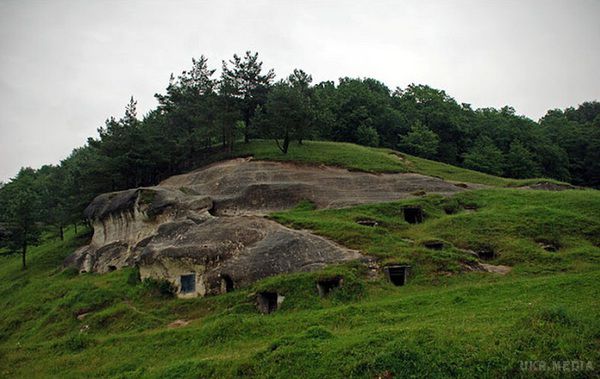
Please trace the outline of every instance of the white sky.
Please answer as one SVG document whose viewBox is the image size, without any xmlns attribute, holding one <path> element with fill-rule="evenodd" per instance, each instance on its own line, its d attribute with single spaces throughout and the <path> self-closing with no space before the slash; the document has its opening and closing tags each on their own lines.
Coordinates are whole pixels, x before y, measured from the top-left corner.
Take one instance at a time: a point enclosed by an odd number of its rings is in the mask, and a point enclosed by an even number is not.
<svg viewBox="0 0 600 379">
<path fill-rule="evenodd" d="M 139 113 L 143 114 L 156 105 L 153 94 L 164 91 L 171 72 L 178 73 L 191 65 L 191 58 L 205 54 L 214 68 L 219 68 L 221 60 L 246 50 L 258 51 L 266 68 L 274 68 L 279 79 L 297 67 L 311 73 L 316 81 L 334 80 L 342 76 L 377 78 L 393 88 L 414 83 L 427 84 L 446 91 L 459 102 L 471 103 L 475 107 L 511 105 L 520 113 L 537 120 L 547 109 L 575 106 L 584 101 L 600 99 L 600 0 L 576 1 L 422 1 L 393 1 L 389 0 L 347 1 L 308 0 L 296 1 L 80 1 L 0 1 L 0 182 L 14 176 L 21 166 L 37 167 L 64 159 L 74 147 L 81 146 L 110 115 L 121 116 L 130 95 L 138 100 Z"/>
</svg>

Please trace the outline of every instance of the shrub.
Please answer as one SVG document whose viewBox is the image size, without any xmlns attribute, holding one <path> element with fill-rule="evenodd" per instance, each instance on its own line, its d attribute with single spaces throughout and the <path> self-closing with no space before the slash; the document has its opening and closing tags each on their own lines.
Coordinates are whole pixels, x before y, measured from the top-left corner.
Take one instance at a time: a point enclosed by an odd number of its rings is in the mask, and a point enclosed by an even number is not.
<svg viewBox="0 0 600 379">
<path fill-rule="evenodd" d="M 139 269 L 140 268 L 136 267 L 132 269 L 128 272 L 127 279 L 127 283 L 130 285 L 136 285 L 141 282 L 140 274 Z"/>
<path fill-rule="evenodd" d="M 174 297 L 176 290 L 172 283 L 168 281 L 163 279 L 159 280 L 151 278 L 147 278 L 143 280 L 143 284 L 145 289 L 149 294 L 153 296 L 170 297 Z"/>
</svg>

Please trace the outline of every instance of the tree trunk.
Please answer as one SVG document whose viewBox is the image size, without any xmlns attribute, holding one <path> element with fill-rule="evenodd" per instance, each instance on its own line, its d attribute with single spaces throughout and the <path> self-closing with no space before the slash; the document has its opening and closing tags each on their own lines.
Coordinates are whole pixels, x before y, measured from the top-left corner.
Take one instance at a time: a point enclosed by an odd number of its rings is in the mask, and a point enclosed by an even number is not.
<svg viewBox="0 0 600 379">
<path fill-rule="evenodd" d="M 245 122 L 244 133 L 244 141 L 245 143 L 249 143 L 250 141 L 249 135 L 250 121 L 250 117 L 248 116 L 246 116 L 244 122 Z"/>
<path fill-rule="evenodd" d="M 25 242 L 23 242 L 22 251 L 22 270 L 26 270 L 27 268 L 26 261 L 26 257 L 27 243 Z"/>
<path fill-rule="evenodd" d="M 74 230 L 76 236 L 77 234 L 77 224 L 75 221 L 74 226 Z"/>
<path fill-rule="evenodd" d="M 64 231 L 62 223 L 59 227 L 59 232 L 61 241 L 64 241 Z"/>
<path fill-rule="evenodd" d="M 286 132 L 283 143 L 283 147 L 282 150 L 284 154 L 287 154 L 290 142 L 289 133 Z"/>
</svg>

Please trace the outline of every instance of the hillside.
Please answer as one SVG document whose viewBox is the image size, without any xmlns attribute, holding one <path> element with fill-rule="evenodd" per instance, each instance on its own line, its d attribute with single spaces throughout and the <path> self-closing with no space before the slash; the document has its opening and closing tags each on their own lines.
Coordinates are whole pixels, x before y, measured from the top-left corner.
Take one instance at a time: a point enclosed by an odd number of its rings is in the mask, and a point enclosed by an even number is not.
<svg viewBox="0 0 600 379">
<path fill-rule="evenodd" d="M 16 256 L 0 257 L 0 376 L 7 377 L 184 377 L 388 377 L 565 376 L 565 371 L 529 372 L 524 361 L 587 362 L 569 375 L 592 378 L 600 373 L 600 283 L 600 192 L 593 190 L 542 191 L 512 188 L 557 181 L 505 179 L 382 149 L 327 142 L 306 142 L 301 146 L 293 145 L 284 157 L 269 140 L 244 145 L 236 145 L 233 154 L 221 155 L 219 159 L 253 155 L 253 161 L 285 161 L 307 167 L 323 165 L 370 173 L 412 173 L 443 178 L 457 191 L 452 195 L 417 189 L 398 201 L 372 202 L 339 209 L 323 206 L 316 201 L 299 200 L 293 209 L 274 209 L 267 217 L 287 226 L 311 232 L 371 257 L 381 266 L 388 262 L 412 265 L 407 285 L 396 287 L 372 267 L 353 261 L 317 270 L 270 277 L 223 295 L 185 299 L 169 297 L 161 283 L 152 280 L 140 281 L 137 269 L 125 268 L 103 274 L 83 273 L 61 267 L 64 259 L 78 247 L 89 243 L 89 231 L 67 229 L 64 242 L 47 233 L 43 244 L 30 250 L 28 271 L 21 271 Z M 256 309 L 253 293 L 270 290 L 285 295 L 285 302 L 272 314 L 262 314 Z M 315 284 L 319 279 L 343 276 L 342 286 L 321 298 Z M 424 222 L 410 225 L 400 214 L 406 205 L 419 206 L 424 212 Z M 499 274 L 482 271 L 473 254 L 488 253 L 484 264 L 508 269 Z M 193 172 L 185 185 L 194 190 Z M 173 187 L 180 190 L 181 182 L 172 178 Z"/>
<path fill-rule="evenodd" d="M 233 153 L 221 155 L 219 158 L 251 155 L 256 159 L 321 164 L 346 168 L 352 170 L 380 173 L 412 172 L 430 176 L 442 178 L 449 181 L 474 183 L 502 187 L 513 187 L 529 185 L 535 183 L 552 183 L 565 184 L 559 181 L 544 178 L 534 179 L 508 179 L 438 162 L 383 148 L 372 148 L 349 143 L 340 143 L 324 141 L 306 141 L 301 145 L 294 145 L 286 155 L 281 154 L 273 142 L 268 140 L 260 140 L 245 144 L 239 144 L 235 146 Z"/>
</svg>

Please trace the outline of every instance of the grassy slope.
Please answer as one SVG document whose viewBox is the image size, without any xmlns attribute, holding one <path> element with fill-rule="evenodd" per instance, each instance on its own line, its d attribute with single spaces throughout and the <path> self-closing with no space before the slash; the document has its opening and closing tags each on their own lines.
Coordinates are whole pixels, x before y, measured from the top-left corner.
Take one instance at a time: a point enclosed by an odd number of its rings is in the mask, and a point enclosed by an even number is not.
<svg viewBox="0 0 600 379">
<path fill-rule="evenodd" d="M 460 263 L 469 263 L 471 255 L 461 249 L 478 250 L 482 248 L 493 249 L 499 255 L 495 263 L 513 266 L 518 265 L 517 270 L 545 271 L 549 272 L 562 271 L 573 265 L 597 265 L 600 261 L 600 192 L 594 190 L 553 192 L 506 189 L 485 189 L 460 193 L 450 198 L 433 195 L 391 203 L 367 205 L 344 209 L 311 211 L 308 207 L 298 207 L 291 211 L 276 213 L 271 216 L 279 222 L 295 227 L 310 229 L 350 247 L 365 251 L 374 256 L 390 261 L 418 263 L 417 271 L 434 278 L 440 272 L 454 272 L 462 270 Z M 426 213 L 426 222 L 416 225 L 407 224 L 402 217 L 403 205 L 421 205 Z M 426 249 L 422 244 L 431 240 L 445 241 L 448 246 L 443 252 Z M 561 254 L 546 252 L 539 243 L 553 243 L 561 247 Z M 374 228 L 357 224 L 357 220 L 374 220 L 380 225 Z M 464 208 L 477 208 L 475 212 Z"/>
<path fill-rule="evenodd" d="M 519 360 L 591 360 L 597 370 L 572 373 L 584 377 L 597 376 L 600 363 L 600 219 L 600 191 L 566 191 L 558 193 L 507 189 L 489 189 L 463 193 L 447 201 L 434 195 L 396 203 L 370 205 L 340 210 L 313 211 L 307 203 L 293 210 L 272 215 L 281 222 L 310 229 L 389 261 L 410 262 L 414 268 L 409 285 L 395 288 L 380 277 L 370 281 L 361 266 L 352 264 L 316 273 L 304 273 L 267 279 L 250 288 L 238 290 L 226 295 L 202 299 L 182 300 L 161 297 L 153 286 L 135 281 L 134 269 L 121 270 L 105 275 L 79 275 L 59 269 L 63 258 L 84 241 L 68 229 L 65 243 L 50 239 L 30 252 L 30 270 L 21 272 L 18 257 L 0 257 L 0 377 L 206 377 L 256 376 L 289 377 L 373 377 L 388 370 L 397 376 L 528 376 L 533 373 L 520 371 Z M 342 146 L 350 153 L 329 150 L 317 155 L 319 161 L 360 169 L 392 170 L 397 161 L 385 152 L 357 160 L 353 144 Z M 471 258 L 458 248 L 476 248 L 485 242 L 501 254 L 493 263 L 514 265 L 512 273 L 503 277 L 492 274 L 462 272 L 462 264 Z M 266 289 L 279 291 L 287 297 L 281 309 L 271 315 L 259 315 L 253 305 L 252 292 Z M 343 274 L 344 286 L 325 299 L 319 298 L 314 284 L 317 277 Z M 400 207 L 409 203 L 420 203 L 427 213 L 425 223 L 410 226 L 401 219 Z M 447 240 L 449 246 L 441 251 L 423 249 L 420 242 L 431 239 Z M 563 247 L 556 253 L 545 252 L 537 243 L 539 239 L 556 241 Z M 190 325 L 175 330 L 166 326 L 176 319 L 192 320 Z M 381 225 L 375 228 L 357 225 L 356 219 L 376 219 Z M 310 143 L 296 159 L 310 161 L 309 151 L 319 146 Z M 563 376 L 565 372 L 537 372 L 538 376 Z M 256 156 L 267 159 L 273 152 L 267 147 Z M 92 312 L 82 320 L 77 320 L 76 313 Z M 478 207 L 476 212 L 467 212 L 463 206 Z"/>
<path fill-rule="evenodd" d="M 340 143 L 320 141 L 306 141 L 302 145 L 292 144 L 287 155 L 282 154 L 277 148 L 273 141 L 254 141 L 249 144 L 237 144 L 233 156 L 253 155 L 257 159 L 300 162 L 304 163 L 333 165 L 350 169 L 371 172 L 413 172 L 442 178 L 450 181 L 475 183 L 493 186 L 516 186 L 542 182 L 561 183 L 551 179 L 508 179 L 421 158 L 402 153 L 398 153 L 388 149 L 366 147 L 348 143 Z"/>
</svg>

